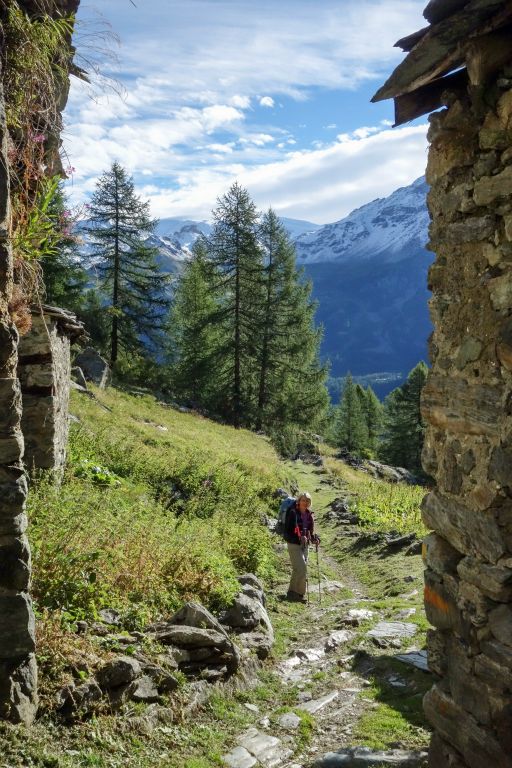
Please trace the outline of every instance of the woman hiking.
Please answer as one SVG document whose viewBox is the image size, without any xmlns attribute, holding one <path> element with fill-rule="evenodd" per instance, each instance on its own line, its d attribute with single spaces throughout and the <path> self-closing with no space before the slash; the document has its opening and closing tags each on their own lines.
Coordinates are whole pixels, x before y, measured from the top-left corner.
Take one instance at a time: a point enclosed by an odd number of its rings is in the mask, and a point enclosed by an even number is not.
<svg viewBox="0 0 512 768">
<path fill-rule="evenodd" d="M 287 510 L 283 535 L 286 542 L 292 568 L 291 578 L 287 595 L 288 600 L 296 602 L 305 602 L 305 595 L 307 588 L 307 565 L 309 545 L 316 540 L 314 532 L 314 518 L 311 508 L 312 499 L 309 493 L 304 492 L 299 494 L 295 502 Z"/>
</svg>

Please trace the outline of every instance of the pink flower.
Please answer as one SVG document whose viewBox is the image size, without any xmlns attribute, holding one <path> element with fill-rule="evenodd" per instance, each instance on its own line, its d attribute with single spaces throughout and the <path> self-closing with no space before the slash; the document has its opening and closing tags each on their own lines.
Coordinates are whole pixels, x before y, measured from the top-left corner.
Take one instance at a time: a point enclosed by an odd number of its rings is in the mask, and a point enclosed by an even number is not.
<svg viewBox="0 0 512 768">
<path fill-rule="evenodd" d="M 45 134 L 41 133 L 33 133 L 31 136 L 32 141 L 35 143 L 39 143 L 39 144 L 43 143 L 47 139 L 46 138 Z"/>
<path fill-rule="evenodd" d="M 71 175 L 76 172 L 76 168 L 70 165 L 65 169 L 66 176 L 67 175 Z"/>
</svg>

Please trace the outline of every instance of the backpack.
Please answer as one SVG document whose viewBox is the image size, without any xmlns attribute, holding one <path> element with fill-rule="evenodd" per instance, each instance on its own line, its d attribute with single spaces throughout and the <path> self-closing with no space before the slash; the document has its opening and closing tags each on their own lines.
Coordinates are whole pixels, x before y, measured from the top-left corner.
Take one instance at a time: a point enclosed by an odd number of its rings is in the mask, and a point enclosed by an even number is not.
<svg viewBox="0 0 512 768">
<path fill-rule="evenodd" d="M 277 535 L 284 536 L 285 530 L 286 516 L 288 511 L 293 505 L 296 501 L 295 497 L 290 497 L 290 496 L 282 500 L 280 506 L 276 525 L 274 530 Z"/>
</svg>

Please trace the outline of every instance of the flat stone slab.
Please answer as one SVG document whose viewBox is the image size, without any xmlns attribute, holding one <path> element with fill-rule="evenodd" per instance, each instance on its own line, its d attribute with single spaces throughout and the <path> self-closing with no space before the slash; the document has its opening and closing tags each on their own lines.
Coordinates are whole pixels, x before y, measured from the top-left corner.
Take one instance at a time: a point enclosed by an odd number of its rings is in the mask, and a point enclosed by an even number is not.
<svg viewBox="0 0 512 768">
<path fill-rule="evenodd" d="M 285 748 L 279 738 L 260 732 L 257 728 L 252 728 L 239 738 L 239 744 L 249 755 L 253 757 L 258 765 L 264 766 L 264 768 L 276 768 L 282 764 L 292 754 L 292 750 Z"/>
<path fill-rule="evenodd" d="M 332 580 L 327 580 L 325 581 L 321 581 L 321 590 L 330 593 L 338 591 L 344 587 L 344 584 L 340 582 Z M 310 585 L 310 593 L 318 592 L 318 586 L 316 582 L 315 582 Z"/>
<path fill-rule="evenodd" d="M 222 758 L 226 766 L 230 768 L 251 768 L 256 765 L 257 761 L 255 757 L 248 752 L 245 748 L 238 746 L 229 753 L 223 756 Z"/>
<path fill-rule="evenodd" d="M 334 691 L 318 699 L 314 699 L 306 702 L 299 707 L 310 714 L 314 714 L 322 709 L 328 705 L 333 701 L 339 696 L 339 691 Z"/>
<path fill-rule="evenodd" d="M 380 639 L 396 638 L 403 639 L 412 637 L 417 633 L 418 629 L 417 625 L 405 622 L 380 622 L 366 634 L 369 637 Z"/>
<path fill-rule="evenodd" d="M 396 655 L 395 658 L 405 664 L 412 666 L 425 672 L 430 672 L 428 665 L 427 650 L 414 650 L 403 654 Z"/>
<path fill-rule="evenodd" d="M 427 768 L 427 752 L 413 752 L 401 750 L 381 751 L 376 751 L 363 747 L 355 747 L 326 754 L 312 764 L 312 768 L 384 768 L 388 766 L 395 766 L 399 768 Z"/>
</svg>

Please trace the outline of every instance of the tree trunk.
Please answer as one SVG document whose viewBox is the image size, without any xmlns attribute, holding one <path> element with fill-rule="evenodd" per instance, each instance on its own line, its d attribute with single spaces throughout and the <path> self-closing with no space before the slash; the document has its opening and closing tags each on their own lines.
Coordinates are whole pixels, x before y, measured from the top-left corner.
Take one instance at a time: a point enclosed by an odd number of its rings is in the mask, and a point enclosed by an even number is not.
<svg viewBox="0 0 512 768">
<path fill-rule="evenodd" d="M 257 431 L 262 429 L 264 410 L 267 400 L 267 383 L 270 329 L 270 315 L 273 275 L 273 267 L 274 269 L 273 259 L 272 244 L 270 244 L 269 251 L 269 258 L 267 288 L 267 292 L 265 308 L 264 333 L 263 338 L 258 400 L 258 406 L 256 426 Z"/>
</svg>

